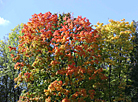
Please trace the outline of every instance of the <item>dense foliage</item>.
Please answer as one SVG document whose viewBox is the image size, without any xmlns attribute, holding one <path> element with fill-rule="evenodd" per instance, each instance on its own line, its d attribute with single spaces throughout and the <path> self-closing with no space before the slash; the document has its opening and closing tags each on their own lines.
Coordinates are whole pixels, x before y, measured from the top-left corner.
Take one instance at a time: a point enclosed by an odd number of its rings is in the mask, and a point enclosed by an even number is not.
<svg viewBox="0 0 138 102">
<path fill-rule="evenodd" d="M 25 90 L 25 92 L 20 98 L 20 100 L 28 101 L 30 100 L 41 101 L 48 100 L 52 99 L 52 101 L 57 100 L 63 101 L 65 100 L 82 101 L 86 100 L 87 101 L 93 100 L 95 95 L 99 93 L 94 89 L 93 85 L 97 86 L 100 81 L 107 79 L 102 72 L 102 68 L 95 67 L 100 61 L 100 52 L 98 44 L 99 42 L 98 40 L 99 36 L 95 30 L 90 26 L 89 20 L 85 18 L 79 17 L 75 19 L 71 18 L 69 14 L 61 16 L 63 18 L 58 17 L 55 13 L 53 16 L 50 12 L 48 12 L 44 14 L 34 14 L 32 18 L 28 23 L 24 25 L 23 31 L 24 35 L 20 37 L 20 44 L 18 48 L 18 54 L 14 59 L 19 61 L 21 54 L 23 57 L 23 61 L 15 63 L 15 69 L 20 69 L 21 71 L 17 78 L 15 80 L 18 86 L 22 82 L 26 82 L 28 90 Z M 13 47 L 8 47 L 12 50 L 17 50 Z M 30 64 L 29 62 L 33 60 Z M 86 87 L 89 85 L 91 87 Z"/>
<path fill-rule="evenodd" d="M 14 53 L 15 54 L 18 52 L 12 51 L 10 52 L 8 47 L 10 46 L 18 48 L 19 42 L 18 43 L 19 37 L 17 36 L 22 36 L 21 29 L 23 28 L 23 24 L 16 26 L 12 31 L 12 32 L 8 34 L 8 39 L 5 38 L 4 42 L 2 39 L 0 42 L 0 97 L 1 95 L 0 100 L 3 102 L 15 102 L 20 99 L 19 98 L 19 97 L 21 93 L 21 91 L 24 87 L 25 86 L 21 86 L 17 88 L 15 88 L 13 87 L 17 84 L 14 82 L 14 78 L 16 78 L 18 76 L 19 72 L 19 70 L 15 70 L 14 67 L 14 66 L 16 62 L 15 63 L 12 59 Z"/>
<path fill-rule="evenodd" d="M 129 88 L 129 85 L 127 85 L 127 81 L 131 79 L 129 77 L 128 79 L 128 74 L 130 71 L 129 65 L 130 55 L 129 53 L 133 50 L 133 45 L 132 41 L 133 41 L 135 36 L 133 35 L 135 31 L 135 29 L 133 23 L 133 21 L 130 25 L 129 22 L 125 22 L 125 19 L 122 19 L 120 23 L 120 21 L 109 20 L 109 24 L 103 25 L 103 23 L 97 23 L 96 28 L 96 29 L 102 37 L 100 41 L 101 41 L 100 45 L 102 53 L 103 60 L 103 64 L 106 65 L 107 65 L 107 70 L 106 68 L 108 79 L 108 86 L 106 94 L 106 96 L 110 96 L 108 98 L 110 102 L 114 101 L 126 101 L 130 102 L 131 97 L 127 96 L 125 91 L 128 86 Z"/>
<path fill-rule="evenodd" d="M 138 70 L 138 62 L 137 64 L 138 60 L 138 52 L 137 54 L 138 50 L 138 30 L 137 26 L 138 28 L 138 23 L 134 21 L 133 20 L 134 24 L 135 28 L 136 26 L 136 31 L 134 35 L 135 35 L 135 39 L 133 41 L 133 49 L 131 53 L 130 54 L 130 63 L 131 61 L 129 68 L 131 69 L 131 73 L 130 71 L 129 76 L 132 81 L 127 83 L 127 84 L 131 86 L 132 87 L 129 87 L 127 91 L 128 93 L 126 94 L 131 94 L 131 96 L 132 102 L 137 102 L 138 100 L 138 81 L 137 83 L 138 78 L 137 74 Z"/>
<path fill-rule="evenodd" d="M 109 23 L 105 25 L 98 22 L 94 29 L 89 20 L 80 16 L 76 18 L 71 17 L 70 13 L 66 14 L 53 14 L 49 12 L 43 14 L 34 14 L 28 23 L 23 25 L 23 28 L 19 28 L 20 34 L 15 33 L 9 36 L 8 44 L 1 43 L 1 48 L 6 49 L 7 53 L 3 51 L 1 54 L 9 56 L 1 56 L 3 60 L 0 65 L 4 66 L 5 62 L 7 63 L 5 67 L 2 67 L 1 75 L 6 79 L 7 75 L 12 81 L 16 82 L 15 86 L 12 90 L 19 89 L 23 89 L 20 96 L 19 102 L 54 102 L 58 101 L 67 102 L 88 102 L 92 101 L 97 102 L 111 102 L 115 101 L 120 102 L 124 101 L 127 102 L 135 101 L 138 93 L 137 88 L 137 79 L 136 75 L 137 69 L 137 33 L 135 32 L 134 21 L 130 24 L 123 19 L 120 21 L 109 20 Z M 4 86 L 7 90 L 7 80 Z M 6 91 L 6 95 L 8 95 L 9 91 Z M 7 50 L 9 45 L 10 52 Z M 2 48 L 3 45 L 7 47 Z"/>
</svg>

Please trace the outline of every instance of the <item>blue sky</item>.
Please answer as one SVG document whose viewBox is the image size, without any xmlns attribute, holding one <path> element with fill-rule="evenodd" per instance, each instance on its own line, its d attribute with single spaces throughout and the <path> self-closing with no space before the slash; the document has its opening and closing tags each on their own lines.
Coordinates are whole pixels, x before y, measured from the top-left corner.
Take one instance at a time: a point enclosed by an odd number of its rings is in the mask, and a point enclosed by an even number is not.
<svg viewBox="0 0 138 102">
<path fill-rule="evenodd" d="M 12 29 L 19 24 L 23 23 L 27 23 L 29 19 L 35 12 L 37 14 L 41 12 L 44 13 L 50 11 L 52 14 L 57 13 L 66 13 L 70 12 L 74 14 L 73 16 L 75 17 L 80 16 L 88 18 L 92 24 L 93 25 L 95 25 L 98 21 L 102 23 L 107 24 L 108 23 L 108 19 L 119 20 L 123 19 L 124 17 L 127 21 L 131 22 L 133 20 L 138 21 L 138 0 L 94 0 L 0 0 L 0 39 L 4 39 L 2 38 L 7 34 L 11 32 L 11 28 Z"/>
</svg>

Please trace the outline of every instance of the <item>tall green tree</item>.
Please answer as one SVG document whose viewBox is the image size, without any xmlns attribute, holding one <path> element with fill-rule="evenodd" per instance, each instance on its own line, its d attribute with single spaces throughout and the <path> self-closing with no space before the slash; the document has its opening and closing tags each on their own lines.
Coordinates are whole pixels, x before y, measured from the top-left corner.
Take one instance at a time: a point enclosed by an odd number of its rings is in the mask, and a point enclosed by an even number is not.
<svg viewBox="0 0 138 102">
<path fill-rule="evenodd" d="M 1 87 L 0 89 L 2 93 L 0 93 L 2 97 L 0 97 L 0 100 L 4 100 L 6 102 L 15 102 L 19 99 L 19 95 L 20 95 L 22 89 L 26 87 L 24 86 L 16 88 L 13 86 L 17 85 L 14 83 L 14 78 L 18 76 L 19 71 L 15 70 L 14 67 L 15 63 L 12 59 L 12 58 L 17 52 L 10 51 L 12 52 L 10 52 L 8 47 L 10 46 L 14 47 L 18 49 L 19 41 L 18 43 L 19 37 L 20 36 L 22 35 L 21 30 L 23 26 L 23 24 L 20 25 L 16 26 L 13 30 L 12 28 L 12 32 L 7 35 L 9 35 L 7 39 L 6 37 L 5 39 L 0 41 L 0 80 L 1 78 L 0 83 L 0 87 Z"/>
<path fill-rule="evenodd" d="M 129 68 L 131 69 L 131 73 L 130 71 L 129 76 L 132 81 L 131 84 L 129 81 L 128 85 L 132 86 L 130 87 L 129 87 L 127 91 L 128 93 L 126 94 L 130 94 L 132 99 L 132 102 L 137 102 L 138 100 L 138 75 L 137 77 L 138 69 L 138 22 L 136 22 L 133 20 L 135 28 L 136 28 L 136 31 L 134 35 L 135 35 L 135 39 L 131 42 L 133 42 L 133 47 L 134 47 L 131 53 L 130 54 L 131 58 L 130 56 L 130 64 Z"/>
</svg>

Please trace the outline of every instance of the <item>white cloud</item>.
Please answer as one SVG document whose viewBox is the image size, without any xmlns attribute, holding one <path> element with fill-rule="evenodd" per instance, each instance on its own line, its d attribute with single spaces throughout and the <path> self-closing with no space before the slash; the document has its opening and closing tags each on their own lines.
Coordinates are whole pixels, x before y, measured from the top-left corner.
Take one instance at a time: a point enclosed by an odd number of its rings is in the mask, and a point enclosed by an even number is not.
<svg viewBox="0 0 138 102">
<path fill-rule="evenodd" d="M 0 25 L 6 25 L 10 23 L 7 19 L 6 21 L 5 19 L 0 17 Z"/>
</svg>

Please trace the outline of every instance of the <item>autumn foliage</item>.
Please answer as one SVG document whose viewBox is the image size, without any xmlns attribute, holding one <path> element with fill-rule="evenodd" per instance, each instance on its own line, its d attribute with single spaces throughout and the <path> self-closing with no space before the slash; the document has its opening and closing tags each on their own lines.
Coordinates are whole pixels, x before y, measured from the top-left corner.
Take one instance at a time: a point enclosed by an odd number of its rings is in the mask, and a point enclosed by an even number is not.
<svg viewBox="0 0 138 102">
<path fill-rule="evenodd" d="M 129 85 L 127 85 L 129 79 L 128 74 L 131 71 L 129 65 L 131 63 L 130 60 L 130 53 L 133 49 L 135 46 L 132 41 L 134 40 L 135 36 L 134 37 L 135 29 L 132 21 L 130 25 L 129 22 L 125 22 L 125 18 L 120 21 L 115 21 L 111 19 L 109 20 L 109 24 L 103 25 L 103 23 L 99 23 L 99 21 L 96 26 L 95 24 L 96 29 L 101 36 L 100 43 L 99 45 L 102 50 L 102 62 L 103 64 L 108 66 L 106 70 L 107 73 L 109 73 L 105 75 L 108 76 L 108 85 L 107 83 L 108 89 L 107 87 L 108 91 L 104 93 L 106 93 L 106 95 L 110 101 L 126 101 L 130 102 L 131 97 L 126 96 L 126 92 Z M 112 90 L 115 89 L 116 91 Z M 112 97 L 113 96 L 115 97 Z"/>
<path fill-rule="evenodd" d="M 15 50 L 18 52 L 17 55 L 12 55 L 14 61 L 16 61 L 15 68 L 16 69 L 20 70 L 18 77 L 14 79 L 17 83 L 16 87 L 23 83 L 27 83 L 27 90 L 23 91 L 21 96 L 19 102 L 57 102 L 57 100 L 63 102 L 91 102 L 89 101 L 103 102 L 107 99 L 103 98 L 99 98 L 107 94 L 103 95 L 102 92 L 106 91 L 107 81 L 109 77 L 101 66 L 101 63 L 105 62 L 107 64 L 113 65 L 117 64 L 117 61 L 111 60 L 110 61 L 109 56 L 103 60 L 103 57 L 110 54 L 109 52 L 113 52 L 113 54 L 118 55 L 118 53 L 111 51 L 116 49 L 108 50 L 108 44 L 112 45 L 111 41 L 107 39 L 107 37 L 110 31 L 109 30 L 111 26 L 107 27 L 102 26 L 102 24 L 98 24 L 99 26 L 95 29 L 93 29 L 89 20 L 80 16 L 76 18 L 71 17 L 70 13 L 61 15 L 53 14 L 49 12 L 43 14 L 42 13 L 38 14 L 34 14 L 28 23 L 24 25 L 22 32 L 24 35 L 20 37 L 19 45 L 17 51 L 14 47 L 9 47 L 10 50 Z M 120 32 L 121 36 L 125 35 L 125 38 L 120 39 L 128 39 L 130 33 L 135 32 L 132 26 L 129 27 L 132 28 L 132 32 L 129 31 L 121 32 L 122 30 L 126 30 L 126 28 L 120 28 L 121 24 L 118 29 L 114 28 L 113 27 L 113 31 L 117 31 Z M 115 44 L 120 43 L 115 40 L 120 37 L 117 34 L 111 38 Z M 130 52 L 124 46 L 122 51 L 124 51 L 124 55 L 126 55 L 125 52 L 126 51 Z M 22 57 L 20 56 L 24 57 L 23 58 L 22 62 L 17 61 Z M 112 21 L 115 25 L 117 23 Z M 108 52 L 104 52 L 105 49 Z M 129 49 L 132 50 L 131 46 Z"/>
<path fill-rule="evenodd" d="M 24 35 L 20 37 L 20 44 L 18 48 L 18 53 L 15 59 L 17 61 L 21 54 L 23 57 L 23 62 L 17 62 L 14 69 L 20 69 L 21 71 L 19 75 L 15 80 L 19 86 L 21 82 L 27 83 L 28 90 L 20 97 L 20 101 L 44 101 L 44 100 L 48 102 L 56 100 L 60 100 L 64 102 L 70 102 L 71 100 L 78 101 L 93 100 L 96 93 L 94 89 L 93 84 L 99 83 L 98 82 L 97 78 L 103 80 L 107 78 L 102 72 L 102 68 L 95 67 L 100 61 L 100 52 L 98 44 L 99 43 L 98 38 L 101 38 L 97 33 L 97 31 L 92 28 L 88 19 L 80 17 L 73 19 L 69 14 L 65 15 L 59 15 L 59 18 L 56 13 L 53 15 L 49 12 L 43 14 L 42 13 L 38 14 L 34 14 L 28 23 L 24 25 L 22 32 Z M 29 59 L 33 59 L 33 63 L 28 63 Z M 9 47 L 11 51 L 14 48 Z M 91 87 L 86 87 L 88 85 Z"/>
</svg>

